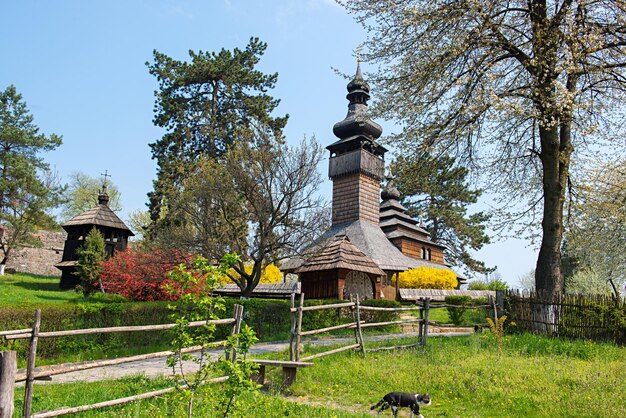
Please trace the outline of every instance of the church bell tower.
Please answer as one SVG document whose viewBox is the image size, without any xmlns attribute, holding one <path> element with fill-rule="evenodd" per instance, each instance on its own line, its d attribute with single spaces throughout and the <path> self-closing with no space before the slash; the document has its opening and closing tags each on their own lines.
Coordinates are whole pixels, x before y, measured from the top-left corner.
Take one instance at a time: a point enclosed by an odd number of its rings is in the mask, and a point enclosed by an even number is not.
<svg viewBox="0 0 626 418">
<path fill-rule="evenodd" d="M 347 85 L 348 112 L 345 118 L 333 126 L 333 133 L 340 139 L 334 143 L 326 147 L 330 152 L 329 167 L 329 176 L 333 183 L 332 220 L 333 225 L 359 220 L 363 220 L 378 225 L 379 221 L 380 193 L 380 183 L 384 176 L 384 155 L 387 150 L 375 141 L 382 135 L 382 127 L 369 118 L 367 102 L 370 97 L 368 83 L 364 80 L 359 61 L 355 76 Z"/>
</svg>

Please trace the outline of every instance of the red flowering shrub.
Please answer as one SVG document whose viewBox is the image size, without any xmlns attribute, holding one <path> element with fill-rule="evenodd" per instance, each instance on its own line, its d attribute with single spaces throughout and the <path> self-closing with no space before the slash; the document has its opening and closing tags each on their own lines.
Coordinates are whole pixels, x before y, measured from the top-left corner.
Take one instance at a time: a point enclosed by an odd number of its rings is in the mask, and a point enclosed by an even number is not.
<svg viewBox="0 0 626 418">
<path fill-rule="evenodd" d="M 169 281 L 168 274 L 176 266 L 182 263 L 186 264 L 192 262 L 193 256 L 174 250 L 167 250 L 144 248 L 136 250 L 129 248 L 124 251 L 116 252 L 114 256 L 102 263 L 103 270 L 101 274 L 103 285 L 107 292 L 121 295 L 130 300 L 137 301 L 172 300 L 173 296 L 162 287 Z"/>
</svg>

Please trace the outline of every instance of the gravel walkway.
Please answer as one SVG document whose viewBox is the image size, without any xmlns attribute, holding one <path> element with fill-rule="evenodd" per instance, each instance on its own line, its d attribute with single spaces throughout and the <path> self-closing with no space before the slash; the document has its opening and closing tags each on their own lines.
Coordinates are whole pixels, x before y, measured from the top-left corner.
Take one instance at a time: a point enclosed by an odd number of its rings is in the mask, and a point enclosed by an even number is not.
<svg viewBox="0 0 626 418">
<path fill-rule="evenodd" d="M 119 378 L 132 375 L 143 374 L 148 377 L 154 377 L 171 374 L 171 369 L 167 367 L 165 357 L 156 359 L 142 360 L 118 365 L 102 367 L 52 376 L 52 381 L 36 381 L 37 384 L 64 383 L 80 381 L 86 382 Z M 267 343 L 257 343 L 250 351 L 250 356 L 271 352 L 283 352 L 289 349 L 289 342 L 271 342 Z M 302 343 L 320 346 L 338 344 L 354 341 L 354 338 L 327 338 L 323 339 L 311 339 L 303 340 Z M 390 339 L 417 337 L 417 333 L 406 333 L 402 334 L 396 334 L 364 337 L 366 341 L 382 341 Z M 453 336 L 468 335 L 472 332 L 460 332 L 437 332 L 429 333 L 429 337 L 434 336 Z M 195 364 L 189 361 L 185 366 L 185 370 L 192 370 Z M 213 350 L 212 355 L 216 357 L 224 350 Z"/>
</svg>

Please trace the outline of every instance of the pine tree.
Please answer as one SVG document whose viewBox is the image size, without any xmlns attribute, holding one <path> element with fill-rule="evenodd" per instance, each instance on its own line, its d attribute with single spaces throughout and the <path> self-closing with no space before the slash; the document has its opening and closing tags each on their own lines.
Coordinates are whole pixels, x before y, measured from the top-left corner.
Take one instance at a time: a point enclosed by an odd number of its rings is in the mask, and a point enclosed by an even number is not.
<svg viewBox="0 0 626 418">
<path fill-rule="evenodd" d="M 190 62 L 176 60 L 154 50 L 154 63 L 147 63 L 149 72 L 157 78 L 159 85 L 156 96 L 154 124 L 167 130 L 162 138 L 151 145 L 153 159 L 157 161 L 158 167 L 157 178 L 154 182 L 154 191 L 149 194 L 150 215 L 153 222 L 166 215 L 167 202 L 179 192 L 181 183 L 194 168 L 197 158 L 201 155 L 213 158 L 220 157 L 234 142 L 250 140 L 255 137 L 255 131 L 261 131 L 282 140 L 282 132 L 288 117 L 271 117 L 272 113 L 280 102 L 265 93 L 276 84 L 277 74 L 266 75 L 255 68 L 266 49 L 266 44 L 253 37 L 244 50 L 236 48 L 232 51 L 223 49 L 219 52 L 189 52 Z"/>
<path fill-rule="evenodd" d="M 425 151 L 412 155 L 399 157 L 392 165 L 397 187 L 405 197 L 403 201 L 411 216 L 422 219 L 433 241 L 446 246 L 446 261 L 456 266 L 464 266 L 467 270 L 482 273 L 493 270 L 486 267 L 482 261 L 477 260 L 470 254 L 470 250 L 477 250 L 491 241 L 485 232 L 485 223 L 490 217 L 483 212 L 467 215 L 467 207 L 476 202 L 482 191 L 471 189 L 467 183 L 468 170 L 455 165 L 455 160 L 448 155 L 434 156 Z"/>
<path fill-rule="evenodd" d="M 39 242 L 34 235 L 37 228 L 55 225 L 54 219 L 46 212 L 59 204 L 62 190 L 57 184 L 56 179 L 50 173 L 48 164 L 38 155 L 42 152 L 49 151 L 61 145 L 61 137 L 54 134 L 48 136 L 39 133 L 39 129 L 33 122 L 33 117 L 29 112 L 25 103 L 12 84 L 4 92 L 0 92 L 0 275 L 2 274 L 13 249 L 28 245 L 37 245 Z"/>
</svg>

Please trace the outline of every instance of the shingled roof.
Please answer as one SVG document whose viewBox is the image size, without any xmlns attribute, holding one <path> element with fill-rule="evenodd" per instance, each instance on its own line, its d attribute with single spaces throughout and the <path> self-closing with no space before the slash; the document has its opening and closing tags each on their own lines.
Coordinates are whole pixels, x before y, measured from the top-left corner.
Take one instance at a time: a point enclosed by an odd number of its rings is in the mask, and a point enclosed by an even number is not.
<svg viewBox="0 0 626 418">
<path fill-rule="evenodd" d="M 328 245 L 321 247 L 319 252 L 314 253 L 301 264 L 295 271 L 295 273 L 300 273 L 325 270 L 344 269 L 363 272 L 373 274 L 379 276 L 384 276 L 385 272 L 380 269 L 378 265 L 352 244 L 346 235 L 339 235 L 334 237 L 334 240 L 328 243 Z"/>
<path fill-rule="evenodd" d="M 300 282 L 290 282 L 274 283 L 271 284 L 263 283 L 258 284 L 252 292 L 252 296 L 263 297 L 289 297 L 291 293 L 300 294 L 301 292 L 301 286 Z M 241 294 L 241 289 L 235 284 L 226 284 L 214 290 L 214 294 L 219 294 L 233 296 Z"/>
<path fill-rule="evenodd" d="M 80 214 L 71 219 L 61 226 L 67 231 L 69 226 L 70 227 L 81 225 L 94 225 L 118 229 L 127 231 L 129 236 L 134 236 L 134 234 L 114 212 L 105 204 L 99 204 L 99 205 Z"/>
<path fill-rule="evenodd" d="M 381 269 L 387 271 L 403 271 L 422 266 L 428 266 L 443 269 L 450 269 L 446 266 L 421 259 L 415 259 L 405 255 L 389 241 L 386 235 L 379 226 L 363 220 L 355 220 L 355 221 L 334 225 L 328 230 L 313 244 L 305 252 L 305 257 L 287 259 L 280 267 L 282 271 L 293 271 L 302 265 L 306 257 L 319 252 L 321 248 L 327 247 L 336 235 L 346 235 L 352 244 L 375 263 Z"/>
</svg>

